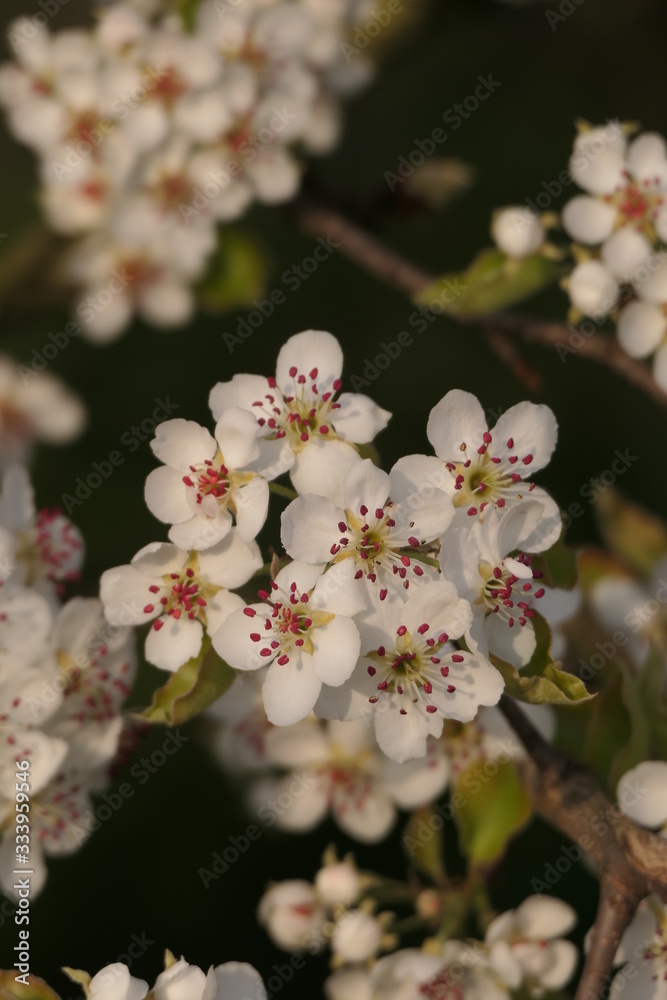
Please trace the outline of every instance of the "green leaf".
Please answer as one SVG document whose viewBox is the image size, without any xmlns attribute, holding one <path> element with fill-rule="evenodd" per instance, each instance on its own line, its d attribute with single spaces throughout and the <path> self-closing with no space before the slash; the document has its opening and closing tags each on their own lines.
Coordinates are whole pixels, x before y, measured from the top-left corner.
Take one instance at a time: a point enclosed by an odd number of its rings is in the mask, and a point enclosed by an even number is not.
<svg viewBox="0 0 667 1000">
<path fill-rule="evenodd" d="M 465 802 L 457 807 L 455 815 L 460 837 L 461 848 L 474 865 L 487 865 L 496 862 L 504 853 L 510 840 L 528 821 L 532 813 L 530 801 L 512 763 L 508 761 L 500 762 L 486 760 L 477 762 L 459 775 L 453 788 Z"/>
<path fill-rule="evenodd" d="M 252 305 L 254 300 L 262 296 L 265 286 L 267 270 L 266 258 L 254 239 L 239 231 L 226 226 L 220 232 L 217 249 L 210 262 L 208 272 L 198 287 L 198 299 L 203 308 L 213 312 L 219 312 Z"/>
<path fill-rule="evenodd" d="M 614 790 L 621 776 L 649 756 L 649 735 L 637 677 L 618 656 L 609 663 L 613 665 L 613 673 L 596 699 L 587 732 L 584 750 L 584 760 L 608 786 L 610 790 Z"/>
<path fill-rule="evenodd" d="M 543 581 L 547 586 L 572 590 L 576 584 L 578 578 L 576 553 L 571 549 L 566 547 L 560 539 L 549 549 L 532 558 L 532 568 L 541 571 L 543 575 Z"/>
<path fill-rule="evenodd" d="M 26 985 L 22 982 L 16 982 L 15 976 L 21 973 L 17 970 L 0 970 L 0 1000 L 40 1000 L 60 1000 L 58 995 L 44 980 L 31 974 L 28 975 L 28 984 Z"/>
<path fill-rule="evenodd" d="M 445 879 L 446 875 L 443 859 L 443 841 L 442 830 L 444 825 L 442 819 L 430 805 L 413 811 L 403 836 L 403 845 L 405 850 L 412 862 L 431 878 L 434 883 L 439 884 Z"/>
<path fill-rule="evenodd" d="M 608 547 L 634 569 L 644 575 L 649 574 L 658 561 L 667 554 L 667 527 L 662 520 L 641 507 L 629 501 L 614 489 L 608 489 L 597 497 L 595 509 L 600 531 Z"/>
<path fill-rule="evenodd" d="M 517 667 L 491 653 L 489 659 L 502 675 L 505 681 L 505 692 L 520 701 L 532 704 L 570 705 L 589 700 L 593 697 L 587 690 L 581 679 L 561 669 L 559 664 L 553 662 L 550 651 L 551 641 L 551 631 L 546 621 L 538 612 L 532 619 L 536 637 L 536 648 L 528 664 L 519 671 Z"/>
<path fill-rule="evenodd" d="M 234 671 L 216 653 L 207 637 L 198 656 L 194 657 L 172 674 L 166 684 L 154 693 L 152 704 L 139 716 L 153 723 L 165 723 L 171 725 L 181 724 L 204 710 L 229 689 L 236 675 Z"/>
<path fill-rule="evenodd" d="M 452 273 L 444 275 L 414 297 L 415 304 L 429 307 L 434 311 L 467 318 L 489 315 L 529 297 L 554 282 L 564 274 L 564 266 L 537 254 L 518 259 L 509 257 L 497 249 L 483 250 L 463 274 Z"/>
</svg>

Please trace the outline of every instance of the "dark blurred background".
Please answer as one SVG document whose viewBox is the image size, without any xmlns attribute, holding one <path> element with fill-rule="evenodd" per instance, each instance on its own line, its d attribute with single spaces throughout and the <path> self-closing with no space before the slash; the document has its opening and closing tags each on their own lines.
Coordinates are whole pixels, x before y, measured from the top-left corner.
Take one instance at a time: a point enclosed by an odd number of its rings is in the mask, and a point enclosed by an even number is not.
<svg viewBox="0 0 667 1000">
<path fill-rule="evenodd" d="M 482 0 L 452 0 L 432 4 L 394 43 L 372 85 L 346 107 L 344 138 L 334 155 L 313 165 L 315 181 L 341 198 L 370 199 L 387 188 L 383 175 L 442 123 L 443 113 L 475 91 L 480 75 L 501 84 L 457 130 L 450 129 L 440 152 L 474 166 L 477 182 L 446 210 L 421 217 L 392 217 L 376 227 L 383 239 L 433 272 L 460 269 L 487 243 L 491 210 L 500 205 L 534 199 L 567 165 L 576 118 L 639 120 L 644 128 L 667 132 L 667 112 L 656 69 L 664 60 L 667 8 L 658 0 L 559 2 L 563 19 L 555 21 L 558 1 L 517 6 Z M 196 872 L 252 822 L 240 805 L 238 792 L 215 767 L 198 738 L 196 723 L 183 730 L 191 738 L 71 859 L 51 862 L 48 885 L 31 910 L 32 968 L 66 996 L 76 996 L 58 969 L 64 964 L 94 971 L 127 952 L 133 933 L 153 941 L 131 971 L 150 980 L 159 970 L 164 946 L 202 966 L 231 959 L 251 960 L 266 977 L 286 957 L 272 948 L 253 914 L 267 880 L 312 876 L 327 843 L 354 850 L 360 865 L 397 873 L 403 869 L 399 830 L 381 847 L 360 848 L 329 825 L 304 838 L 268 833 L 205 891 Z M 244 343 L 230 353 L 223 340 L 245 312 L 201 316 L 186 329 L 164 333 L 137 322 L 120 340 L 100 349 L 76 337 L 50 366 L 84 398 L 90 413 L 89 429 L 72 447 L 39 449 L 32 467 L 40 505 L 54 506 L 114 450 L 121 449 L 125 463 L 71 515 L 86 538 L 87 556 L 82 592 L 94 595 L 101 571 L 129 559 L 145 542 L 166 537 L 164 528 L 147 512 L 142 497 L 144 478 L 154 463 L 147 441 L 133 452 L 121 442 L 123 434 L 152 414 L 157 400 L 169 397 L 179 416 L 208 422 L 207 395 L 214 382 L 244 371 L 272 373 L 279 345 L 292 333 L 311 327 L 331 330 L 344 346 L 347 374 L 362 375 L 365 363 L 406 328 L 410 303 L 335 253 Z M 565 362 L 538 346 L 526 354 L 542 378 L 542 389 L 530 397 L 553 407 L 560 425 L 559 448 L 539 480 L 563 507 L 580 500 L 584 510 L 566 536 L 572 544 L 596 540 L 593 506 L 580 493 L 589 479 L 609 468 L 617 448 L 638 457 L 618 486 L 662 516 L 667 474 L 660 458 L 667 413 L 610 372 L 573 355 Z M 530 395 L 473 329 L 438 319 L 366 390 L 395 416 L 376 443 L 387 468 L 405 452 L 429 450 L 424 429 L 429 409 L 453 386 L 473 391 L 489 411 L 498 411 Z M 0 261 L 12 255 L 12 241 L 34 217 L 35 161 L 2 131 L 0 229 L 7 234 Z M 547 830 L 526 832 L 514 843 L 507 864 L 491 880 L 497 906 L 513 906 L 531 891 L 529 882 L 560 854 L 561 837 Z M 254 208 L 242 227 L 265 242 L 271 263 L 267 289 L 282 288 L 281 274 L 310 254 L 314 240 L 299 233 L 288 210 Z M 30 301 L 6 318 L 0 348 L 25 364 L 70 317 L 65 308 L 33 311 Z M 578 864 L 555 890 L 580 910 L 580 937 L 593 920 L 596 902 L 595 883 Z M 327 961 L 312 957 L 281 991 L 287 997 L 319 996 Z M 567 297 L 556 287 L 525 307 L 538 315 L 564 318 Z M 71 0 L 51 23 L 53 28 L 90 21 L 90 3 Z M 132 703 L 138 708 L 165 675 L 146 667 Z M 13 921 L 1 916 L 2 964 L 7 967 L 16 936 Z M 3 18 L 34 11 L 29 0 L 4 0 Z M 166 733 L 157 729 L 140 746 L 139 757 L 160 746 Z M 261 539 L 278 546 L 278 506 Z M 446 829 L 455 865 L 454 829 Z M 127 770 L 116 776 L 112 788 L 127 778 Z"/>
</svg>

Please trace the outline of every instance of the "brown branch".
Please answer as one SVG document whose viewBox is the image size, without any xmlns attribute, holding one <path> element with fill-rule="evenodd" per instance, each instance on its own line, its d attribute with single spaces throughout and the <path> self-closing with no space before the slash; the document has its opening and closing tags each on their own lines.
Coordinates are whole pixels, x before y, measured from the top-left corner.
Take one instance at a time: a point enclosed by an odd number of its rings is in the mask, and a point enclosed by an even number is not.
<svg viewBox="0 0 667 1000">
<path fill-rule="evenodd" d="M 524 315 L 499 313 L 481 317 L 452 317 L 464 323 L 478 323 L 488 332 L 496 331 L 508 337 L 519 337 L 529 343 L 534 342 L 546 347 L 567 349 L 564 358 L 572 353 L 608 367 L 630 383 L 644 392 L 659 405 L 667 408 L 667 394 L 657 385 L 648 366 L 627 356 L 613 338 L 602 333 L 588 336 L 562 323 L 541 321 Z M 301 228 L 310 235 L 328 236 L 337 243 L 346 256 L 380 281 L 412 296 L 426 289 L 436 280 L 436 276 L 410 262 L 334 209 L 304 198 L 296 202 L 296 212 Z M 504 359 L 518 377 L 525 381 L 525 375 L 506 352 Z"/>
<path fill-rule="evenodd" d="M 583 971 L 578 986 L 575 1000 L 592 1000 L 592 998 L 602 998 L 614 961 L 614 957 L 621 940 L 623 933 L 631 921 L 637 906 L 635 897 L 629 897 L 620 890 L 615 890 L 609 885 L 603 885 L 597 914 Z"/>
<path fill-rule="evenodd" d="M 601 883 L 601 897 L 590 950 L 575 1000 L 587 1000 L 601 995 L 601 989 L 610 973 L 616 948 L 640 901 L 653 892 L 667 900 L 667 842 L 629 819 L 608 796 L 597 779 L 587 768 L 556 751 L 544 740 L 516 703 L 506 695 L 502 695 L 500 708 L 530 756 L 521 766 L 522 775 L 536 812 L 586 852 L 595 863 Z"/>
</svg>

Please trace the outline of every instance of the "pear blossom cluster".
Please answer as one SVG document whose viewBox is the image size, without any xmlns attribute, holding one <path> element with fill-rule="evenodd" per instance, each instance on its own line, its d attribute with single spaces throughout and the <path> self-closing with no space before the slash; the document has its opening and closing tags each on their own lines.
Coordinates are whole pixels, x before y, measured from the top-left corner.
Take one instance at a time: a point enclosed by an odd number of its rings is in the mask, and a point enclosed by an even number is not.
<svg viewBox="0 0 667 1000">
<path fill-rule="evenodd" d="M 302 880 L 293 880 L 276 883 L 270 886 L 260 901 L 258 909 L 258 920 L 278 947 L 289 952 L 307 951 L 313 954 L 330 945 L 335 964 L 342 966 L 371 962 L 383 951 L 395 946 L 395 939 L 385 931 L 391 920 L 391 914 L 376 912 L 374 901 L 364 892 L 373 879 L 363 875 L 350 857 L 340 861 L 330 850 L 325 857 L 323 866 L 317 873 L 313 883 Z"/>
<path fill-rule="evenodd" d="M 60 512 L 36 507 L 27 469 L 14 463 L 5 470 L 0 493 L 0 787 L 0 889 L 13 896 L 19 854 L 29 857 L 31 893 L 36 897 L 47 877 L 46 858 L 74 853 L 96 826 L 91 796 L 106 786 L 110 766 L 119 749 L 124 730 L 122 706 L 134 680 L 135 658 L 131 631 L 108 626 L 98 599 L 74 597 L 62 604 L 63 588 L 78 577 L 83 557 L 83 541 L 77 528 Z M 16 774 L 19 762 L 26 772 L 29 800 L 29 834 L 18 830 L 15 802 Z"/>
<path fill-rule="evenodd" d="M 663 389 L 667 388 L 667 265 L 664 248 L 667 241 L 667 145 L 661 135 L 649 131 L 632 137 L 632 128 L 618 121 L 594 127 L 581 124 L 569 166 L 572 177 L 584 193 L 575 195 L 563 208 L 561 219 L 563 228 L 573 241 L 576 264 L 566 283 L 572 307 L 571 318 L 575 321 L 588 316 L 600 323 L 609 315 L 615 323 L 618 342 L 631 358 L 653 357 L 653 372 L 656 380 Z"/>
<path fill-rule="evenodd" d="M 399 937 L 392 913 L 378 913 L 373 897 L 377 877 L 360 873 L 351 858 L 340 861 L 330 852 L 312 884 L 304 880 L 281 881 L 269 887 L 259 904 L 258 917 L 274 944 L 284 950 L 317 952 L 329 946 L 333 971 L 324 984 L 327 1000 L 419 1000 L 423 997 L 491 998 L 495 1000 L 510 1000 L 520 990 L 522 996 L 538 998 L 567 986 L 578 963 L 578 950 L 566 937 L 576 925 L 576 912 L 562 900 L 540 896 L 528 896 L 517 909 L 500 914 L 489 923 L 483 940 L 431 940 L 421 948 L 397 948 Z"/>
<path fill-rule="evenodd" d="M 169 542 L 150 543 L 127 565 L 108 570 L 101 579 L 101 596 L 109 623 L 150 623 L 145 656 L 157 666 L 172 672 L 200 653 L 207 636 L 220 657 L 237 672 L 262 671 L 261 694 L 269 724 L 290 727 L 314 714 L 321 719 L 365 724 L 383 753 L 399 764 L 427 756 L 429 739 L 440 737 L 445 720 L 471 722 L 480 707 L 497 704 L 505 683 L 488 658 L 492 654 L 521 667 L 535 650 L 534 617 L 547 591 L 533 559 L 556 542 L 562 527 L 557 504 L 529 477 L 547 464 L 557 441 L 557 424 L 549 407 L 525 402 L 512 407 L 489 429 L 482 406 L 470 393 L 451 389 L 431 412 L 426 430 L 435 455 L 407 455 L 387 473 L 359 453 L 387 425 L 390 414 L 364 395 L 342 391 L 343 354 L 335 337 L 325 331 L 305 331 L 290 338 L 279 352 L 275 376 L 238 375 L 213 387 L 210 397 L 215 433 L 190 420 L 174 419 L 159 425 L 151 447 L 162 464 L 148 475 L 145 494 L 148 508 L 169 527 Z M 286 556 L 273 561 L 269 584 L 258 591 L 259 601 L 247 601 L 234 592 L 263 569 L 257 537 L 266 519 L 270 492 L 291 493 L 275 480 L 288 473 L 296 493 L 281 515 L 281 542 Z"/>
<path fill-rule="evenodd" d="M 343 42 L 369 5 L 363 0 L 343 0 L 333 3 L 310 0 L 245 0 L 241 4 L 204 0 L 195 6 L 192 26 L 167 3 L 146 5 L 120 1 L 103 6 L 93 30 L 73 29 L 51 33 L 36 18 L 22 17 L 8 26 L 14 60 L 0 67 L 0 99 L 12 134 L 38 156 L 41 206 L 51 229 L 74 240 L 65 270 L 79 290 L 76 310 L 82 329 L 95 341 L 107 341 L 121 333 L 136 312 L 147 322 L 163 328 L 185 324 L 195 310 L 195 287 L 218 243 L 218 227 L 240 217 L 253 202 L 271 205 L 291 200 L 300 185 L 301 165 L 296 149 L 321 154 L 335 146 L 340 130 L 340 99 L 366 83 L 372 68 L 364 57 L 350 61 L 343 58 Z"/>
<path fill-rule="evenodd" d="M 184 958 L 176 959 L 168 950 L 165 954 L 165 969 L 157 977 L 151 988 L 146 981 L 132 975 L 127 965 L 117 962 L 104 967 L 92 977 L 80 970 L 64 969 L 73 981 L 83 985 L 88 1000 L 143 1000 L 148 996 L 160 1000 L 181 1000 L 186 997 L 190 1000 L 267 1000 L 268 995 L 262 979 L 254 967 L 246 963 L 232 961 L 211 967 L 205 972 L 197 966 L 189 964 Z"/>
<path fill-rule="evenodd" d="M 34 445 L 39 442 L 58 445 L 69 443 L 81 432 L 85 423 L 85 412 L 82 403 L 57 377 L 46 372 L 37 372 L 31 367 L 20 365 L 7 355 L 0 355 L 0 473 L 11 463 L 28 461 Z"/>
</svg>

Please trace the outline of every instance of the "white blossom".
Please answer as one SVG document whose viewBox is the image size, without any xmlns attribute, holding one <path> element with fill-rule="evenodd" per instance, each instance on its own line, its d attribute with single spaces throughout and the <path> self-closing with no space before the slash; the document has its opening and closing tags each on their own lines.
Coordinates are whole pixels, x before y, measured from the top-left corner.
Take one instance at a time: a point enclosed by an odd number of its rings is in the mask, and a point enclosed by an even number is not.
<svg viewBox="0 0 667 1000">
<path fill-rule="evenodd" d="M 262 563 L 256 543 L 244 541 L 234 528 L 217 544 L 202 551 L 185 551 L 170 543 L 150 543 L 137 553 L 130 564 L 105 571 L 100 582 L 100 592 L 107 619 L 112 624 L 138 625 L 153 622 L 146 641 L 146 658 L 164 670 L 174 671 L 200 652 L 205 630 L 212 636 L 230 613 L 243 606 L 242 598 L 226 589 L 243 584 Z"/>
<path fill-rule="evenodd" d="M 516 504 L 528 498 L 540 501 L 544 506 L 543 518 L 533 534 L 525 539 L 524 547 L 532 552 L 545 551 L 556 541 L 561 531 L 561 519 L 557 506 L 544 490 L 524 478 L 530 473 L 538 471 L 548 464 L 557 440 L 557 424 L 552 411 L 546 405 L 523 402 L 511 407 L 500 416 L 494 428 L 489 430 L 484 412 L 478 400 L 470 393 L 455 389 L 448 392 L 431 411 L 426 432 L 437 456 L 407 455 L 395 464 L 391 474 L 401 481 L 406 492 L 421 492 L 425 499 L 436 490 L 446 491 L 452 498 L 455 510 L 453 525 L 470 524 L 492 504 L 498 512 L 507 512 Z"/>
<path fill-rule="evenodd" d="M 485 942 L 490 951 L 490 962 L 501 977 L 514 989 L 521 987 L 532 997 L 540 997 L 549 992 L 563 989 L 572 978 L 578 962 L 577 947 L 562 937 L 571 931 L 576 922 L 576 914 L 570 906 L 559 899 L 541 896 L 530 896 L 515 910 L 507 911 L 493 920 L 487 929 Z"/>
<path fill-rule="evenodd" d="M 420 494 L 414 483 L 406 484 L 398 471 L 399 462 L 389 474 L 377 468 L 368 458 L 352 466 L 342 484 L 342 502 L 340 506 L 325 497 L 312 494 L 301 495 L 287 507 L 282 516 L 282 541 L 287 552 L 295 559 L 318 564 L 333 563 L 326 576 L 331 582 L 340 579 L 342 585 L 350 586 L 350 579 L 360 582 L 356 590 L 362 603 L 374 592 L 382 602 L 390 591 L 407 591 L 411 584 L 419 584 L 437 577 L 437 569 L 419 559 L 418 549 L 435 541 L 455 517 L 451 499 L 443 490 L 430 488 L 426 494 Z"/>
<path fill-rule="evenodd" d="M 349 678 L 356 664 L 360 650 L 360 636 L 352 617 L 359 608 L 353 587 L 339 580 L 321 574 L 321 568 L 303 563 L 293 562 L 280 571 L 271 585 L 271 592 L 260 591 L 263 603 L 244 606 L 233 612 L 213 635 L 213 643 L 220 656 L 234 668 L 240 670 L 256 670 L 266 665 L 268 669 L 262 687 L 262 696 L 269 721 L 277 725 L 290 725 L 306 717 L 317 701 L 323 686 L 339 686 Z"/>
<path fill-rule="evenodd" d="M 324 690 L 315 708 L 316 714 L 327 718 L 362 719 L 373 725 L 379 747 L 387 756 L 400 763 L 426 754 L 428 736 L 439 737 L 446 718 L 466 722 L 474 718 L 480 706 L 497 704 L 504 687 L 502 676 L 481 654 L 457 651 L 450 641 L 461 637 L 471 624 L 472 612 L 468 602 L 459 598 L 453 584 L 436 580 L 416 589 L 405 602 L 393 596 L 358 618 L 362 642 L 362 654 L 349 681 L 339 688 Z"/>
<path fill-rule="evenodd" d="M 375 404 L 369 397 L 355 393 L 341 393 L 343 360 L 342 350 L 336 338 L 328 332 L 309 330 L 290 337 L 279 352 L 275 377 L 264 378 L 256 375 L 235 375 L 230 382 L 218 383 L 210 393 L 210 405 L 215 419 L 220 419 L 231 406 L 243 407 L 255 415 L 267 453 L 278 467 L 286 444 L 294 455 L 290 473 L 293 485 L 299 493 L 314 493 L 340 502 L 342 482 L 347 472 L 359 460 L 356 445 L 368 443 L 387 425 L 390 414 Z"/>
</svg>

